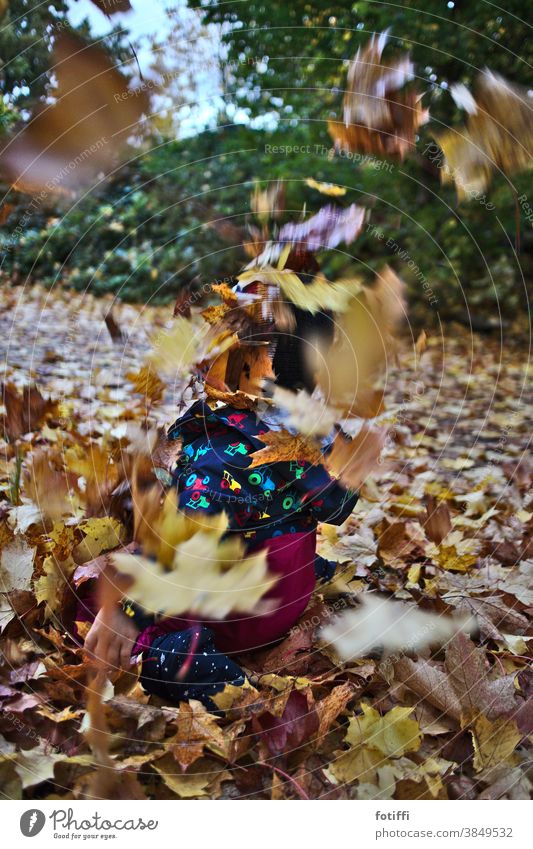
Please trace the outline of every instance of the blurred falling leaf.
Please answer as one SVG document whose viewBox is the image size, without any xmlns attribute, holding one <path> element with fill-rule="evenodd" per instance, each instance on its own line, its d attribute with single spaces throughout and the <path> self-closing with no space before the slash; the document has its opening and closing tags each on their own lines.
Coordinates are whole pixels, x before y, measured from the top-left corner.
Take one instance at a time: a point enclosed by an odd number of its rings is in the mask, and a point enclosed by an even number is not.
<svg viewBox="0 0 533 849">
<path fill-rule="evenodd" d="M 141 115 L 147 111 L 149 99 L 146 91 L 138 91 L 132 97 L 125 78 L 117 71 L 108 57 L 99 47 L 86 45 L 81 39 L 69 33 L 61 32 L 55 36 L 53 76 L 56 82 L 55 101 L 42 107 L 5 145 L 0 156 L 0 167 L 5 176 L 12 181 L 16 189 L 29 192 L 69 193 L 91 180 L 97 172 L 115 166 L 128 137 L 135 133 Z"/>
<path fill-rule="evenodd" d="M 336 147 L 341 150 L 402 158 L 414 150 L 417 129 L 429 119 L 429 113 L 421 105 L 421 96 L 414 88 L 404 89 L 405 84 L 414 79 L 414 67 L 409 57 L 405 55 L 382 64 L 382 53 L 388 38 L 388 31 L 377 36 L 373 35 L 366 47 L 360 48 L 348 68 L 347 86 L 343 108 L 343 122 L 329 121 L 328 128 Z"/>
<path fill-rule="evenodd" d="M 200 362 L 207 357 L 213 358 L 235 342 L 234 336 L 230 331 L 218 330 L 200 317 L 196 315 L 192 321 L 179 315 L 174 321 L 172 327 L 159 333 L 154 341 L 153 349 L 149 356 L 149 363 L 155 370 L 160 378 L 165 376 L 174 378 L 179 375 L 188 378 L 192 366 Z"/>
<path fill-rule="evenodd" d="M 160 401 L 163 397 L 165 390 L 165 384 L 160 379 L 150 365 L 145 365 L 140 368 L 138 372 L 130 372 L 125 376 L 132 382 L 135 392 L 145 397 L 151 404 Z"/>
<path fill-rule="evenodd" d="M 269 184 L 267 190 L 261 190 L 258 184 L 256 185 L 250 201 L 251 210 L 262 224 L 266 224 L 270 218 L 275 219 L 279 218 L 283 212 L 285 207 L 285 188 L 282 181 L 277 181 Z"/>
<path fill-rule="evenodd" d="M 351 299 L 362 287 L 358 280 L 349 280 L 329 283 L 324 277 L 318 275 L 309 283 L 305 284 L 297 274 L 287 269 L 279 270 L 266 265 L 259 270 L 253 269 L 242 272 L 237 279 L 244 286 L 256 282 L 263 282 L 268 285 L 279 287 L 281 295 L 298 307 L 313 313 L 323 310 L 332 310 L 336 312 L 341 312 L 347 309 Z"/>
<path fill-rule="evenodd" d="M 366 288 L 352 298 L 346 311 L 338 317 L 336 338 L 330 348 L 320 352 L 321 356 L 315 355 L 311 364 L 317 375 L 320 388 L 328 404 L 359 416 L 374 412 L 380 397 L 373 394 L 373 384 L 382 373 L 394 351 L 394 331 L 405 313 L 404 284 L 390 268 L 386 267 L 381 271 L 373 288 Z"/>
<path fill-rule="evenodd" d="M 326 436 L 331 432 L 336 420 L 335 412 L 329 409 L 320 401 L 312 397 L 304 390 L 294 392 L 274 384 L 273 388 L 272 401 L 276 407 L 288 413 L 288 424 L 304 436 Z"/>
<path fill-rule="evenodd" d="M 382 595 L 363 593 L 358 596 L 361 606 L 340 615 L 337 620 L 322 630 L 322 640 L 333 644 L 339 655 L 346 660 L 368 656 L 372 650 L 382 646 L 387 654 L 399 651 L 408 652 L 418 652 L 427 646 L 442 644 L 449 640 L 459 631 L 470 632 L 476 628 L 474 617 L 459 616 L 454 618 L 422 611 L 414 605 L 393 601 Z"/>
<path fill-rule="evenodd" d="M 125 335 L 117 322 L 112 310 L 110 308 L 104 315 L 104 321 L 111 338 L 114 343 L 119 344 L 125 342 Z"/>
<path fill-rule="evenodd" d="M 282 226 L 279 233 L 278 239 L 281 244 L 289 244 L 299 251 L 311 253 L 328 248 L 334 248 L 343 242 L 348 245 L 358 236 L 363 226 L 366 214 L 365 208 L 353 204 L 345 209 L 331 205 L 325 206 L 315 215 L 306 221 L 295 223 L 290 222 Z"/>
<path fill-rule="evenodd" d="M 56 520 L 68 515 L 72 515 L 79 505 L 69 485 L 68 473 L 62 466 L 62 457 L 57 453 L 38 450 L 33 455 L 25 473 L 25 488 L 29 496 L 39 509 L 43 517 Z M 71 475 L 71 484 L 76 485 Z"/>
<path fill-rule="evenodd" d="M 334 197 L 346 195 L 347 188 L 330 183 L 318 182 L 312 178 L 309 178 L 305 181 L 307 186 L 316 190 L 323 194 Z"/>
<path fill-rule="evenodd" d="M 386 439 L 386 429 L 369 427 L 365 424 L 356 436 L 351 440 L 339 434 L 335 438 L 331 452 L 327 455 L 326 466 L 331 475 L 341 480 L 345 487 L 355 490 L 361 486 L 377 465 Z"/>
<path fill-rule="evenodd" d="M 123 13 L 131 11 L 132 8 L 129 0 L 104 0 L 91 0 L 92 3 L 106 15 L 109 16 L 118 13 Z"/>
<path fill-rule="evenodd" d="M 57 410 L 57 404 L 50 400 L 45 400 L 36 386 L 24 386 L 20 392 L 13 383 L 4 383 L 2 389 L 2 398 L 6 411 L 3 417 L 3 423 L 8 439 L 14 440 L 23 434 L 33 431 L 39 428 L 47 418 L 53 416 Z"/>
<path fill-rule="evenodd" d="M 426 517 L 423 522 L 424 528 L 429 539 L 438 545 L 440 545 L 452 529 L 452 525 L 450 512 L 446 502 L 442 502 L 438 503 L 435 497 L 428 495 L 426 498 Z"/>
<path fill-rule="evenodd" d="M 113 554 L 111 559 L 118 572 L 132 579 L 127 594 L 150 612 L 177 615 L 184 612 L 222 619 L 231 611 L 249 612 L 255 608 L 260 600 L 274 584 L 276 579 L 268 575 L 265 551 L 246 558 L 244 542 L 238 538 L 222 540 L 228 524 L 226 515 L 203 516 L 201 521 L 177 511 L 175 493 L 171 491 L 167 494 L 163 508 L 156 510 L 150 523 L 145 520 L 139 532 L 139 539 L 143 547 L 144 556 L 122 553 Z"/>
<path fill-rule="evenodd" d="M 532 167 L 533 134 L 532 103 L 526 90 L 510 83 L 502 77 L 487 69 L 477 76 L 474 98 L 463 85 L 452 88 L 452 93 L 460 106 L 467 109 L 469 114 L 465 128 L 453 129 L 435 136 L 444 153 L 445 163 L 441 171 L 442 182 L 455 182 L 459 199 L 474 197 L 488 188 L 495 170 L 510 175 Z"/>
</svg>

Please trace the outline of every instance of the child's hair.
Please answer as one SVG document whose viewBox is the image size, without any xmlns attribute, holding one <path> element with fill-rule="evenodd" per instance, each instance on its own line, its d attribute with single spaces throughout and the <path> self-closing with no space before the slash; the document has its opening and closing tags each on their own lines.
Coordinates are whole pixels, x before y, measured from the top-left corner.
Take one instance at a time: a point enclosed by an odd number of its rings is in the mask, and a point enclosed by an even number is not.
<svg viewBox="0 0 533 849">
<path fill-rule="evenodd" d="M 285 388 L 293 390 L 305 389 L 311 394 L 316 386 L 313 373 L 312 359 L 309 355 L 309 346 L 314 345 L 321 349 L 328 347 L 333 342 L 334 328 L 333 316 L 329 313 L 319 312 L 314 314 L 291 305 L 291 309 L 295 320 L 295 326 L 292 332 L 281 333 L 277 334 L 275 351 L 272 364 L 277 384 Z"/>
</svg>

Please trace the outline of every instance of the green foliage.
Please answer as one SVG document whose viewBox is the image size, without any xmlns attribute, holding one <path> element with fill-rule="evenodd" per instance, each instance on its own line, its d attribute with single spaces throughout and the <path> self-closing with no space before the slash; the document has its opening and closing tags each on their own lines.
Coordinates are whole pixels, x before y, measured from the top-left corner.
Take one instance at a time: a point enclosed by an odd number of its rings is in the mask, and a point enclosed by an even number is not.
<svg viewBox="0 0 533 849">
<path fill-rule="evenodd" d="M 171 299 L 185 284 L 194 286 L 233 275 L 246 259 L 239 247 L 223 239 L 209 223 L 222 219 L 243 227 L 249 215 L 249 197 L 255 181 L 284 180 L 287 190 L 287 219 L 316 211 L 327 199 L 305 185 L 308 177 L 345 186 L 348 193 L 335 202 L 361 204 L 369 208 L 369 225 L 354 245 L 329 252 L 320 259 L 327 275 L 358 274 L 369 279 L 387 261 L 408 281 L 412 303 L 437 310 L 440 318 L 466 311 L 466 303 L 491 315 L 497 306 L 512 315 L 526 302 L 523 281 L 524 265 L 533 241 L 526 208 L 522 209 L 522 255 L 514 255 L 516 196 L 526 191 L 527 174 L 512 181 L 499 175 L 484 198 L 458 203 L 452 186 L 441 186 L 433 133 L 445 124 L 459 126 L 464 119 L 446 89 L 455 81 L 471 82 L 476 71 L 486 65 L 527 86 L 526 61 L 529 49 L 516 1 L 502 11 L 475 1 L 466 10 L 427 0 L 422 14 L 413 0 L 395 6 L 366 3 L 201 3 L 204 24 L 223 23 L 227 60 L 224 76 L 226 109 L 218 128 L 178 142 L 153 133 L 151 149 L 133 157 L 115 176 L 69 207 L 20 195 L 8 199 L 15 206 L 0 232 L 4 239 L 3 272 L 20 283 L 31 277 L 52 286 L 59 282 L 100 293 L 116 292 L 123 299 L 158 302 Z M 390 56 L 400 48 L 410 48 L 433 119 L 420 135 L 417 155 L 404 163 L 334 155 L 326 121 L 340 113 L 347 61 L 373 32 L 391 28 Z M 247 111 L 251 123 L 236 125 L 230 117 L 238 107 Z M 508 44 L 523 45 L 521 57 L 510 52 Z M 115 40 L 113 50 L 120 56 L 124 43 Z"/>
</svg>

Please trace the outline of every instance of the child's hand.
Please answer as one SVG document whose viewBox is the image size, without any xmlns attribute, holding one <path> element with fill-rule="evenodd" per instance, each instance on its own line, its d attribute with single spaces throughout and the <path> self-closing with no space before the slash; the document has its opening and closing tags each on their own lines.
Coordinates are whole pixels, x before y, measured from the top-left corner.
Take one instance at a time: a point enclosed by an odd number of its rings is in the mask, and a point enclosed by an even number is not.
<svg viewBox="0 0 533 849">
<path fill-rule="evenodd" d="M 129 668 L 131 664 L 131 652 L 139 631 L 129 617 L 119 608 L 108 609 L 103 607 L 98 613 L 87 635 L 85 642 L 85 650 L 112 670 Z"/>
</svg>

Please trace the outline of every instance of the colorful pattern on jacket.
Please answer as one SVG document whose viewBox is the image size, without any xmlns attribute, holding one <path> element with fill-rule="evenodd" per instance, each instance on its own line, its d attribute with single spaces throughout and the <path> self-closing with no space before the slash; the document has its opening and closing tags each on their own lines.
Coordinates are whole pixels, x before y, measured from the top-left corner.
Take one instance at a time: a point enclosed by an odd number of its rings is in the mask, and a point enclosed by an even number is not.
<svg viewBox="0 0 533 849">
<path fill-rule="evenodd" d="M 359 494 L 346 489 L 331 477 L 323 465 L 297 460 L 267 464 L 248 469 L 251 454 L 265 446 L 260 437 L 270 429 L 251 411 L 237 409 L 227 405 L 213 410 L 203 401 L 198 401 L 169 430 L 169 439 L 182 439 L 182 449 L 173 476 L 174 484 L 177 488 L 180 510 L 211 513 L 227 512 L 231 531 L 240 532 L 246 540 L 255 543 L 287 533 L 296 533 L 313 529 L 318 521 L 340 524 L 351 514 Z"/>
</svg>

